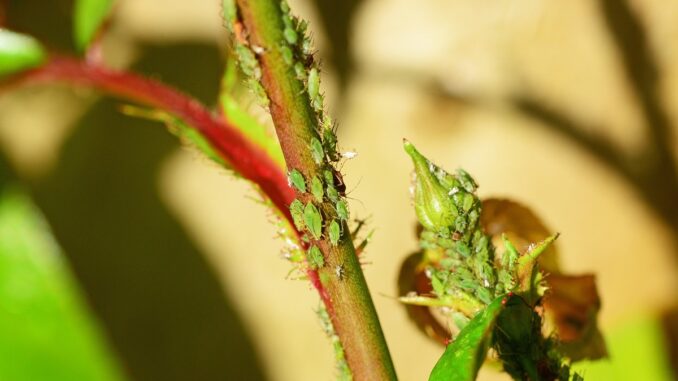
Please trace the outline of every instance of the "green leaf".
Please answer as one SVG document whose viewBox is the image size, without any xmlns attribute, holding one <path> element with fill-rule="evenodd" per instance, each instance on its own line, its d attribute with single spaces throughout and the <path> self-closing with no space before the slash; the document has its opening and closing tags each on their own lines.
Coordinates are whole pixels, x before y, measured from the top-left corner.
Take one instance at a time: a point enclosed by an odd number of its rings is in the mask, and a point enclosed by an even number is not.
<svg viewBox="0 0 678 381">
<path fill-rule="evenodd" d="M 0 306 L 0 380 L 47 380 L 58 381 L 81 380 L 116 381 L 124 379 L 105 343 L 104 339 L 69 273 L 61 253 L 42 217 L 25 194 L 16 189 L 7 189 L 0 192 Z"/>
<path fill-rule="evenodd" d="M 446 350 L 433 369 L 428 381 L 470 381 L 475 380 L 477 373 L 485 358 L 489 344 L 489 340 L 497 318 L 502 310 L 504 297 L 500 297 L 491 302 L 484 310 L 480 312 L 468 323 L 451 344 L 447 346 Z"/>
<path fill-rule="evenodd" d="M 278 141 L 268 130 L 265 125 L 260 123 L 248 113 L 242 109 L 238 103 L 231 94 L 231 90 L 235 82 L 235 60 L 229 60 L 222 82 L 222 87 L 220 100 L 222 111 L 228 122 L 243 133 L 251 142 L 258 146 L 284 171 L 286 171 L 286 166 L 282 150 Z"/>
<path fill-rule="evenodd" d="M 38 66 L 44 62 L 46 54 L 42 46 L 36 40 L 29 36 L 17 33 L 4 29 L 0 28 L 0 77 L 8 75 Z"/>
<path fill-rule="evenodd" d="M 76 46 L 79 50 L 84 51 L 96 36 L 102 24 L 106 18 L 113 4 L 113 0 L 76 0 L 74 7 L 74 35 Z"/>
</svg>

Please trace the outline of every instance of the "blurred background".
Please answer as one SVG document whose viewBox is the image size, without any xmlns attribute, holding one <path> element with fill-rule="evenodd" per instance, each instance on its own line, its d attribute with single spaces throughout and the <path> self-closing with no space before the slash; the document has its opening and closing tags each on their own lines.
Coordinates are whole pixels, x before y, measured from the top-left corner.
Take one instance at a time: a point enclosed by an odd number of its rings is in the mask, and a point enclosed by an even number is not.
<svg viewBox="0 0 678 381">
<path fill-rule="evenodd" d="M 402 260 L 417 247 L 415 219 L 408 192 L 411 166 L 400 145 L 406 136 L 433 160 L 449 169 L 464 167 L 480 183 L 480 197 L 506 197 L 529 205 L 552 230 L 562 233 L 558 241 L 563 269 L 571 273 L 595 272 L 603 305 L 598 318 L 609 347 L 610 359 L 578 366 L 587 380 L 678 380 L 678 159 L 678 3 L 655 0 L 427 0 L 290 0 L 293 11 L 309 20 L 325 71 L 322 85 L 339 126 L 340 148 L 359 153 L 343 167 L 354 217 L 367 218 L 375 232 L 367 251 L 365 271 L 401 380 L 424 380 L 444 349 L 418 332 L 397 300 L 396 279 Z M 181 146 L 160 124 L 121 115 L 119 102 L 87 89 L 33 85 L 0 96 L 0 380 L 333 380 L 332 351 L 315 314 L 319 299 L 307 282 L 286 278 L 291 266 L 280 257 L 281 247 L 267 210 L 255 201 L 249 185 L 224 172 L 192 150 Z M 170 84 L 215 106 L 228 44 L 218 1 L 119 0 L 103 45 L 108 66 L 133 70 Z M 73 54 L 71 0 L 0 0 L 0 25 L 35 36 L 54 50 Z M 502 380 L 506 377 L 489 368 L 481 373 L 480 380 Z M 254 103 L 250 107 L 264 123 L 271 123 Z"/>
</svg>

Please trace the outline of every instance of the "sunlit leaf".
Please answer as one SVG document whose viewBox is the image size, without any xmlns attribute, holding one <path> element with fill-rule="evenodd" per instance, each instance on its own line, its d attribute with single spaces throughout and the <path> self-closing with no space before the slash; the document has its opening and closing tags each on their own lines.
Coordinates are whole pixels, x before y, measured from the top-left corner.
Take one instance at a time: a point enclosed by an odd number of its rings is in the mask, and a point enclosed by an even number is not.
<svg viewBox="0 0 678 381">
<path fill-rule="evenodd" d="M 60 252 L 40 214 L 24 194 L 16 190 L 4 191 L 0 195 L 0 380 L 25 381 L 40 380 L 61 381 L 84 380 L 111 381 L 123 379 L 105 345 L 64 265 Z"/>
<path fill-rule="evenodd" d="M 42 46 L 36 40 L 29 36 L 17 33 L 4 29 L 0 28 L 0 77 L 8 75 L 38 66 L 45 60 L 46 54 Z"/>
<path fill-rule="evenodd" d="M 74 6 L 74 36 L 77 48 L 84 51 L 95 38 L 99 30 L 106 19 L 114 2 L 113 0 L 76 0 Z"/>
<path fill-rule="evenodd" d="M 503 308 L 503 297 L 499 297 L 489 304 L 486 309 L 476 315 L 447 348 L 432 370 L 429 381 L 470 381 L 475 380 L 478 371 L 486 356 L 491 336 L 496 320 Z"/>
</svg>

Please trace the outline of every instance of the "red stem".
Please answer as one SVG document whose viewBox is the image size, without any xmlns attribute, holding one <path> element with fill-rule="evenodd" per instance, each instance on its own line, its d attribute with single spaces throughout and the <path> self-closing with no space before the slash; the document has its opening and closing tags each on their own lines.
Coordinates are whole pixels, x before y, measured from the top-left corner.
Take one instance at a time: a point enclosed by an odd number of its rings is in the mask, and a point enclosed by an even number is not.
<svg viewBox="0 0 678 381">
<path fill-rule="evenodd" d="M 295 199 L 295 193 L 288 183 L 286 176 L 264 151 L 252 143 L 224 117 L 216 116 L 197 100 L 181 92 L 162 83 L 133 73 L 113 70 L 99 66 L 93 62 L 83 62 L 69 57 L 53 56 L 42 66 L 25 72 L 12 79 L 7 85 L 11 86 L 36 83 L 61 82 L 94 88 L 115 96 L 128 99 L 172 113 L 200 132 L 233 168 L 237 173 L 257 185 L 283 215 L 294 226 L 289 210 L 289 204 Z M 309 269 L 308 275 L 313 285 L 318 291 L 329 313 L 333 313 L 329 297 L 319 280 L 317 272 Z"/>
</svg>

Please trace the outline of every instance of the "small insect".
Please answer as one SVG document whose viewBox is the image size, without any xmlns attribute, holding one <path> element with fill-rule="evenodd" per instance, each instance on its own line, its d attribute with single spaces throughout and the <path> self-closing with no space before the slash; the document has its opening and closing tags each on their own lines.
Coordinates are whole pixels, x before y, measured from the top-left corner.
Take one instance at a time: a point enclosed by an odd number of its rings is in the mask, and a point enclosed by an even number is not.
<svg viewBox="0 0 678 381">
<path fill-rule="evenodd" d="M 314 176 L 311 182 L 311 192 L 316 200 L 317 202 L 321 203 L 323 200 L 324 193 L 323 188 L 323 183 L 318 176 Z"/>
<path fill-rule="evenodd" d="M 344 184 L 343 178 L 340 172 L 334 169 L 332 169 L 333 181 L 334 186 L 339 193 L 342 197 L 345 197 L 346 187 L 345 182 Z"/>
<path fill-rule="evenodd" d="M 307 189 L 305 181 L 303 175 L 296 169 L 292 169 L 288 174 L 288 180 L 289 184 L 293 186 L 300 192 L 305 193 Z"/>
<path fill-rule="evenodd" d="M 323 131 L 323 143 L 325 150 L 329 157 L 331 161 L 335 162 L 339 160 L 340 157 L 337 151 L 337 140 L 336 135 L 333 129 L 329 127 L 325 127 Z"/>
<path fill-rule="evenodd" d="M 313 203 L 310 202 L 305 205 L 304 211 L 304 221 L 307 228 L 309 232 L 310 232 L 314 239 L 320 239 L 322 232 L 322 217 L 320 213 Z"/>
<path fill-rule="evenodd" d="M 344 279 L 346 274 L 345 269 L 343 264 L 342 264 L 335 266 L 335 274 L 339 280 L 343 280 Z"/>
<path fill-rule="evenodd" d="M 342 220 L 347 221 L 349 217 L 349 214 L 348 209 L 344 200 L 339 200 L 335 205 L 336 210 L 338 217 Z"/>
<path fill-rule="evenodd" d="M 324 158 L 324 151 L 321 143 L 317 138 L 313 137 L 311 140 L 310 149 L 311 147 L 311 154 L 316 164 L 321 164 Z"/>
<path fill-rule="evenodd" d="M 320 268 L 324 266 L 324 258 L 321 251 L 318 247 L 314 245 L 315 246 L 311 246 L 307 252 L 307 259 L 309 264 L 311 268 L 316 269 Z"/>
<path fill-rule="evenodd" d="M 294 58 L 292 50 L 287 46 L 282 46 L 280 51 L 283 58 L 283 61 L 288 65 L 292 65 L 294 61 Z"/>
<path fill-rule="evenodd" d="M 341 228 L 339 224 L 336 220 L 333 220 L 330 225 L 329 228 L 329 236 L 331 244 L 335 246 L 337 245 L 339 240 L 341 237 Z"/>
<path fill-rule="evenodd" d="M 300 80 L 304 80 L 306 77 L 306 70 L 304 66 L 301 62 L 296 62 L 293 67 L 295 72 L 296 77 Z"/>
<path fill-rule="evenodd" d="M 290 212 L 292 216 L 294 224 L 298 231 L 303 231 L 305 227 L 304 216 L 304 207 L 302 202 L 296 199 L 290 204 Z"/>
<path fill-rule="evenodd" d="M 319 96 L 319 91 L 320 81 L 318 69 L 314 67 L 309 72 L 307 80 L 307 85 L 309 96 L 312 102 Z"/>
<path fill-rule="evenodd" d="M 286 27 L 283 32 L 284 37 L 288 44 L 293 45 L 297 43 L 298 39 L 298 35 L 296 31 L 290 26 Z"/>
</svg>

